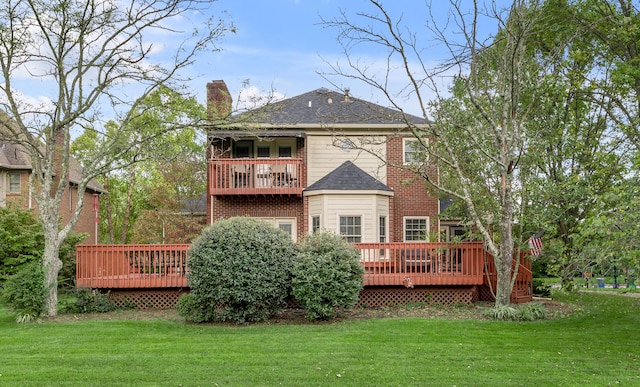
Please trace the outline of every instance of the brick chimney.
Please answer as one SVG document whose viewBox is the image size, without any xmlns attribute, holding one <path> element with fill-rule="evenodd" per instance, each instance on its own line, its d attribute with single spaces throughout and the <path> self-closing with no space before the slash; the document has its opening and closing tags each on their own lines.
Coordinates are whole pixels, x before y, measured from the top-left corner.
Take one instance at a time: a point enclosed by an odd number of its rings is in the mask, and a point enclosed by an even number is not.
<svg viewBox="0 0 640 387">
<path fill-rule="evenodd" d="M 225 119 L 232 113 L 232 99 L 224 80 L 214 80 L 214 81 L 207 83 L 207 116 L 210 121 L 213 121 Z"/>
</svg>

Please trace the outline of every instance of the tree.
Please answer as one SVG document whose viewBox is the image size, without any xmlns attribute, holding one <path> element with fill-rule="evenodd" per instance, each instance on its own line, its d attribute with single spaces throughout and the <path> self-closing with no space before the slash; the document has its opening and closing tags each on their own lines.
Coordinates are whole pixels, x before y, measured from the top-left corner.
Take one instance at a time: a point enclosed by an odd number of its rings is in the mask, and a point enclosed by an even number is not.
<svg viewBox="0 0 640 387">
<path fill-rule="evenodd" d="M 422 176 L 428 184 L 463 203 L 469 220 L 484 240 L 489 251 L 495 258 L 497 270 L 496 306 L 508 305 L 516 273 L 512 273 L 514 254 L 521 244 L 522 203 L 526 203 L 528 194 L 523 183 L 528 172 L 521 163 L 529 150 L 525 135 L 526 123 L 536 104 L 536 90 L 544 78 L 544 62 L 530 55 L 528 43 L 538 30 L 539 5 L 535 2 L 514 1 L 508 9 L 482 8 L 475 3 L 470 10 L 463 9 L 461 3 L 452 1 L 449 24 L 457 27 L 455 31 L 445 31 L 432 20 L 427 24 L 432 35 L 425 38 L 403 26 L 401 17 L 395 21 L 378 0 L 370 0 L 375 13 L 358 12 L 359 22 L 353 21 L 345 14 L 324 24 L 338 29 L 338 34 L 348 65 L 331 64 L 333 72 L 324 76 L 339 76 L 364 82 L 382 93 L 392 106 L 402 111 L 401 103 L 404 97 L 418 100 L 423 115 L 431 123 L 425 130 L 404 120 L 414 137 L 419 140 L 423 155 L 438 162 L 438 179 L 418 164 L 409 167 Z M 370 66 L 356 59 L 355 49 L 364 44 L 376 45 L 388 55 L 386 65 L 381 72 L 379 66 Z M 450 59 L 441 65 L 429 66 L 425 53 L 434 40 L 440 41 L 448 50 Z M 479 19 L 498 24 L 499 30 L 496 35 L 485 40 L 479 33 Z M 440 87 L 443 74 L 453 74 L 454 80 L 447 91 Z M 396 90 L 392 89 L 391 76 L 396 82 L 401 73 L 405 82 Z M 435 95 L 433 102 L 426 101 L 429 93 Z M 462 36 L 459 41 L 452 40 L 451 36 Z"/>
<path fill-rule="evenodd" d="M 131 121 L 125 130 L 117 134 L 123 138 L 125 143 L 139 143 L 120 155 L 120 159 L 114 161 L 113 169 L 101 175 L 99 179 L 109 192 L 106 198 L 102 200 L 101 213 L 102 229 L 109 243 L 129 243 L 133 238 L 140 242 L 132 233 L 139 218 L 149 211 L 166 214 L 174 214 L 178 212 L 182 202 L 199 199 L 206 190 L 205 161 L 203 157 L 204 136 L 196 127 L 190 124 L 205 118 L 205 108 L 192 97 L 184 97 L 176 91 L 165 87 L 161 87 L 143 99 L 136 108 L 140 113 L 136 119 Z M 72 152 L 81 161 L 94 154 L 108 143 L 114 134 L 109 128 L 118 128 L 117 123 L 111 122 L 105 136 L 99 137 L 91 130 L 87 130 L 72 143 Z M 142 143 L 137 142 L 142 136 L 150 139 Z M 142 230 L 150 231 L 149 225 L 143 225 Z"/>
<path fill-rule="evenodd" d="M 585 48 L 593 55 L 597 71 L 585 75 L 592 87 L 592 94 L 595 101 L 600 101 L 607 112 L 615 127 L 624 133 L 637 154 L 640 150 L 640 13 L 638 2 L 631 0 L 610 1 L 606 0 L 580 0 L 571 5 L 572 20 L 580 27 L 585 39 L 591 44 Z"/>
<path fill-rule="evenodd" d="M 593 82 L 588 78 L 599 67 L 596 51 L 592 49 L 591 39 L 579 23 L 572 22 L 576 8 L 560 0 L 546 2 L 542 8 L 541 29 L 535 38 L 531 40 L 532 55 L 547 56 L 550 64 L 547 76 L 539 89 L 536 108 L 527 125 L 527 136 L 530 140 L 530 153 L 528 165 L 532 168 L 532 176 L 526 183 L 529 188 L 531 200 L 526 213 L 529 227 L 534 232 L 543 232 L 547 240 L 544 257 L 549 273 L 562 277 L 563 288 L 572 287 L 574 275 L 588 270 L 589 260 L 583 256 L 585 246 L 577 241 L 582 226 L 597 208 L 599 197 L 606 195 L 621 177 L 624 169 L 622 137 L 612 130 L 610 122 L 607 118 L 606 98 L 601 95 L 596 99 L 593 93 Z"/>
<path fill-rule="evenodd" d="M 2 108 L 16 124 L 3 123 L 2 132 L 10 133 L 5 140 L 22 145 L 30 155 L 32 167 L 30 186 L 44 230 L 45 246 L 43 257 L 45 272 L 45 287 L 48 291 L 45 301 L 46 315 L 57 315 L 57 275 L 62 265 L 58 255 L 60 246 L 78 220 L 87 184 L 94 178 L 110 170 L 122 155 L 160 133 L 142 134 L 131 142 L 126 142 L 129 126 L 143 115 L 138 107 L 144 99 L 159 87 L 181 81 L 181 71 L 193 63 L 198 53 L 215 47 L 214 42 L 232 28 L 222 20 L 205 19 L 200 12 L 210 6 L 210 2 L 191 0 L 98 1 L 94 0 L 14 0 L 3 2 L 0 8 L 0 66 L 4 81 L 0 86 L 3 95 Z M 117 123 L 104 147 L 85 160 L 73 213 L 68 222 L 59 227 L 61 198 L 69 179 L 70 147 L 72 135 L 86 129 L 95 130 L 99 135 L 106 133 L 104 121 L 112 118 Z M 21 98 L 28 90 L 20 90 L 22 73 L 47 85 L 40 91 L 46 95 L 46 103 L 32 104 Z M 155 52 L 160 44 L 152 40 L 162 39 L 170 55 L 158 57 Z M 191 32 L 181 31 L 175 26 L 180 18 L 180 25 L 199 25 Z"/>
</svg>

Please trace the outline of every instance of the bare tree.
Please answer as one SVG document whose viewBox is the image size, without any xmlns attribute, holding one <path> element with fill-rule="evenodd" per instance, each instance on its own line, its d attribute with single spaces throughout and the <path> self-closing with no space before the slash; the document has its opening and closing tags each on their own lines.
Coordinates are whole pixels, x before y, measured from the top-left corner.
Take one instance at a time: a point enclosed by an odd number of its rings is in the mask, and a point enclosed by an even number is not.
<svg viewBox="0 0 640 387">
<path fill-rule="evenodd" d="M 522 203 L 526 203 L 526 187 L 522 183 L 527 172 L 522 163 L 527 152 L 525 124 L 536 102 L 536 87 L 544 78 L 543 63 L 532 54 L 527 44 L 536 35 L 537 2 L 514 1 L 509 8 L 499 9 L 493 3 L 486 7 L 474 2 L 466 11 L 461 0 L 451 1 L 448 20 L 437 20 L 430 5 L 425 29 L 413 30 L 403 24 L 402 17 L 393 18 L 380 1 L 370 0 L 373 12 L 361 12 L 352 17 L 344 13 L 339 18 L 324 21 L 325 26 L 336 28 L 347 63 L 330 63 L 332 71 L 324 74 L 325 78 L 339 77 L 366 83 L 383 94 L 392 106 L 402 111 L 403 100 L 417 100 L 423 116 L 429 124 L 425 127 L 416 125 L 405 114 L 405 123 L 420 144 L 422 153 L 438 164 L 438 177 L 418 165 L 413 167 L 430 185 L 463 203 L 470 222 L 485 241 L 487 249 L 495 258 L 498 275 L 498 285 L 495 293 L 497 306 L 508 305 L 516 274 L 512 271 L 514 254 L 520 245 L 521 234 L 516 225 L 522 225 Z M 361 45 L 373 45 L 385 54 L 386 66 L 368 64 L 359 59 L 357 51 Z M 449 59 L 436 65 L 431 65 L 433 58 L 428 57 L 434 42 L 440 42 L 447 50 Z M 480 20 L 498 25 L 497 33 L 483 39 L 478 31 L 482 27 Z M 400 88 L 391 88 L 400 76 L 404 79 Z M 447 87 L 442 87 L 444 76 L 452 77 Z M 416 14 L 421 11 L 413 9 L 405 11 Z"/>
<path fill-rule="evenodd" d="M 1 106 L 10 118 L 0 122 L 3 140 L 21 145 L 31 157 L 30 187 L 44 228 L 45 246 L 43 260 L 47 292 L 44 314 L 51 316 L 57 314 L 57 277 L 61 264 L 58 254 L 60 246 L 77 222 L 83 206 L 84 193 L 90 180 L 114 167 L 123 167 L 117 163 L 130 148 L 149 139 L 142 134 L 132 142 L 123 141 L 119 133 L 144 112 L 136 108 L 144 98 L 159 87 L 165 85 L 177 88 L 183 70 L 194 62 L 198 53 L 218 49 L 215 44 L 221 36 L 234 28 L 222 19 L 207 16 L 203 13 L 212 5 L 210 1 L 180 0 L 6 0 L 0 7 L 0 66 L 3 76 Z M 68 222 L 60 226 L 60 208 L 62 195 L 68 184 L 70 169 L 70 139 L 86 129 L 97 131 L 102 137 L 106 134 L 104 123 L 108 120 L 119 123 L 99 151 L 87 158 L 78 183 L 73 213 Z M 29 103 L 24 97 L 29 91 L 21 88 L 25 77 L 42 85 L 37 94 L 47 96 L 43 103 Z"/>
</svg>

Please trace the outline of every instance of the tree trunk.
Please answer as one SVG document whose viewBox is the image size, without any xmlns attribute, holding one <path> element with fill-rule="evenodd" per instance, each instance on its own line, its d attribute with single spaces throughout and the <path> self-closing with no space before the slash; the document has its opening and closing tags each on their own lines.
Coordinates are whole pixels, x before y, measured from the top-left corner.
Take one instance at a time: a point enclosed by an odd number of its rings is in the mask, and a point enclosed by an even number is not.
<svg viewBox="0 0 640 387">
<path fill-rule="evenodd" d="M 121 238 L 120 243 L 127 243 L 126 239 L 127 235 L 128 227 L 130 219 L 132 207 L 133 193 L 136 182 L 136 167 L 134 163 L 131 166 L 129 185 L 127 195 L 125 212 L 123 218 L 123 223 L 121 233 Z"/>
<path fill-rule="evenodd" d="M 56 316 L 58 311 L 58 296 L 57 292 L 58 280 L 57 282 L 58 274 L 62 267 L 62 262 L 59 257 L 60 243 L 56 222 L 55 228 L 44 226 L 45 240 L 45 247 L 43 257 L 43 264 L 45 276 L 44 281 L 44 286 L 46 290 L 43 311 L 44 316 Z"/>
<path fill-rule="evenodd" d="M 502 212 L 500 222 L 500 243 L 499 256 L 495 258 L 495 264 L 497 273 L 496 306 L 504 306 L 509 305 L 513 286 L 512 275 L 514 245 L 513 232 L 513 204 L 511 196 L 511 177 L 508 170 L 505 170 L 502 175 L 501 192 L 501 196 Z M 503 145 L 504 160 L 508 159 L 507 155 L 505 151 L 506 147 Z M 509 163 L 504 161 L 505 168 Z"/>
<path fill-rule="evenodd" d="M 503 240 L 500 249 L 500 256 L 495 258 L 495 262 L 497 274 L 496 298 L 495 305 L 498 306 L 505 306 L 510 304 L 510 299 L 512 291 L 512 283 L 513 285 L 512 277 L 513 245 L 513 240 L 510 236 L 509 239 L 512 241 L 508 242 Z"/>
</svg>

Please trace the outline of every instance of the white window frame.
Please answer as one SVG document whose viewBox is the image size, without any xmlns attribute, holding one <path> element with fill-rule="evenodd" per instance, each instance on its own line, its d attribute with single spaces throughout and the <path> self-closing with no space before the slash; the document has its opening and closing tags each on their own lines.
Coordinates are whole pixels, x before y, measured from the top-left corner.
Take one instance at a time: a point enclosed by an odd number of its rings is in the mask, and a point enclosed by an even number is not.
<svg viewBox="0 0 640 387">
<path fill-rule="evenodd" d="M 277 219 L 279 218 L 275 219 L 275 224 L 276 228 L 283 229 L 279 226 L 284 225 L 290 225 L 291 227 L 291 235 L 290 233 L 291 239 L 295 241 L 296 229 L 295 222 L 296 224 L 295 219 Z"/>
<path fill-rule="evenodd" d="M 309 229 L 311 234 L 313 234 L 316 232 L 320 231 L 322 227 L 321 226 L 321 216 L 319 215 L 314 215 L 310 216 L 310 222 Z M 314 227 L 314 220 L 317 219 L 318 221 L 318 225 L 317 229 L 315 228 Z"/>
<path fill-rule="evenodd" d="M 404 242 L 412 242 L 419 241 L 417 242 L 425 241 L 425 242 L 429 240 L 430 221 L 428 216 L 404 216 L 403 219 L 403 238 Z M 425 220 L 425 232 L 424 239 L 416 240 L 418 239 L 413 239 L 407 240 L 407 220 Z"/>
<path fill-rule="evenodd" d="M 291 237 L 294 243 L 297 241 L 297 218 L 290 218 L 282 217 L 284 218 L 262 217 L 257 217 L 255 218 L 266 222 L 276 228 L 280 228 L 280 225 L 288 224 L 291 225 Z"/>
<path fill-rule="evenodd" d="M 380 243 L 384 243 L 388 241 L 388 225 L 387 216 L 383 215 L 382 215 L 378 217 L 378 240 Z M 383 228 L 383 220 L 384 222 L 384 230 L 380 230 Z"/>
<path fill-rule="evenodd" d="M 402 156 L 404 165 L 414 164 L 417 163 L 414 156 L 410 159 L 408 159 L 407 154 L 415 155 L 419 151 L 415 149 L 415 145 L 413 147 L 414 149 L 410 149 L 411 145 L 408 144 L 412 143 L 416 143 L 420 144 L 420 140 L 411 136 L 410 138 L 403 138 L 403 151 Z M 424 139 L 422 141 L 426 144 L 428 144 L 428 140 Z M 420 161 L 421 163 L 428 160 L 423 160 L 425 161 Z"/>
<path fill-rule="evenodd" d="M 365 233 L 365 222 L 363 214 L 338 214 L 337 217 L 337 230 L 336 230 L 338 234 L 343 236 L 348 242 L 353 243 L 361 243 L 364 237 Z M 349 240 L 357 236 L 356 234 L 350 235 L 352 234 L 343 234 L 341 231 L 341 218 L 360 218 L 360 226 L 359 224 L 360 229 L 359 240 L 358 242 Z"/>
</svg>

